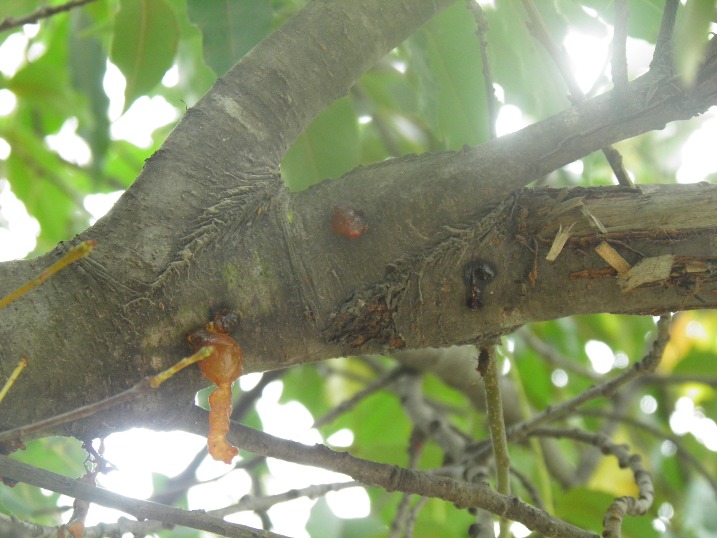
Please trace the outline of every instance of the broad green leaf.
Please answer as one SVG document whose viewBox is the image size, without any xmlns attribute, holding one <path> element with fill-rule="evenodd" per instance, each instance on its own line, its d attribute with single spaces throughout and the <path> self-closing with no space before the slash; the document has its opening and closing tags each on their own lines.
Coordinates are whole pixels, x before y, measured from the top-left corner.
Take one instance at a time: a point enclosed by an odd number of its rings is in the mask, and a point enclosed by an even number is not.
<svg viewBox="0 0 717 538">
<path fill-rule="evenodd" d="M 109 119 L 108 115 L 109 99 L 103 88 L 103 79 L 106 69 L 106 58 L 99 37 L 82 33 L 90 26 L 91 20 L 83 11 L 73 13 L 73 30 L 70 35 L 70 56 L 69 67 L 72 83 L 76 91 L 87 98 L 89 111 L 88 119 L 80 123 L 78 134 L 86 140 L 92 151 L 92 168 L 96 173 L 101 169 L 110 143 L 109 132 Z"/>
<path fill-rule="evenodd" d="M 674 57 L 677 70 L 682 79 L 685 83 L 690 84 L 694 81 L 699 66 L 703 59 L 703 55 L 710 38 L 709 30 L 711 22 L 715 17 L 715 0 L 688 0 L 677 26 L 674 38 L 675 46 L 675 52 Z"/>
<path fill-rule="evenodd" d="M 190 20 L 200 29 L 203 39 L 204 59 L 219 77 L 227 72 L 235 63 L 271 31 L 272 7 L 270 0 L 187 0 L 187 9 Z"/>
<path fill-rule="evenodd" d="M 4 0 L 0 5 L 0 22 L 6 18 L 10 17 L 17 19 L 31 14 L 43 4 L 40 0 Z"/>
<path fill-rule="evenodd" d="M 497 10 L 486 11 L 489 27 L 487 35 L 492 72 L 496 83 L 503 87 L 505 94 L 505 103 L 516 105 L 528 116 L 537 119 L 541 119 L 562 110 L 568 105 L 566 85 L 548 54 L 530 33 L 526 25 L 527 18 L 521 4 L 514 0 L 497 3 Z M 559 34 L 552 37 L 560 43 L 562 38 Z M 541 8 L 549 3 L 540 3 Z"/>
<path fill-rule="evenodd" d="M 37 251 L 45 251 L 53 247 L 60 241 L 68 239 L 86 227 L 87 221 L 82 210 L 82 192 L 88 192 L 87 177 L 83 173 L 63 165 L 55 155 L 22 124 L 19 124 L 10 141 L 13 149 L 7 161 L 7 177 L 15 194 L 25 205 L 29 213 L 38 220 L 41 230 L 38 239 Z M 18 114 L 19 117 L 32 116 L 32 111 L 24 111 L 28 114 Z"/>
<path fill-rule="evenodd" d="M 430 126 L 432 133 L 440 142 L 444 149 L 460 149 L 464 144 L 477 145 L 487 139 L 488 130 L 484 82 L 478 42 L 475 32 L 475 21 L 461 1 L 445 10 L 427 24 L 409 40 L 411 51 L 410 70 L 417 78 L 420 95 L 421 113 Z"/>
<path fill-rule="evenodd" d="M 291 189 L 299 191 L 328 178 L 334 178 L 354 168 L 359 162 L 358 123 L 349 98 L 343 98 L 336 101 L 314 120 L 312 124 L 302 133 L 286 153 L 282 163 L 282 176 L 285 182 Z"/>
<path fill-rule="evenodd" d="M 23 65 L 7 83 L 7 87 L 17 96 L 18 102 L 32 107 L 33 111 L 32 125 L 34 130 L 39 130 L 39 136 L 53 134 L 58 131 L 66 119 L 72 115 L 80 115 L 82 99 L 72 89 L 66 66 L 68 59 L 67 41 L 69 33 L 67 21 L 59 19 L 52 21 L 42 39 L 45 51 L 40 57 Z"/>
<path fill-rule="evenodd" d="M 137 97 L 146 93 L 159 83 L 166 72 L 171 66 L 176 53 L 179 32 L 175 11 L 166 0 L 121 0 L 119 10 L 115 18 L 110 59 L 120 69 L 126 80 L 124 109 L 128 109 Z"/>
</svg>

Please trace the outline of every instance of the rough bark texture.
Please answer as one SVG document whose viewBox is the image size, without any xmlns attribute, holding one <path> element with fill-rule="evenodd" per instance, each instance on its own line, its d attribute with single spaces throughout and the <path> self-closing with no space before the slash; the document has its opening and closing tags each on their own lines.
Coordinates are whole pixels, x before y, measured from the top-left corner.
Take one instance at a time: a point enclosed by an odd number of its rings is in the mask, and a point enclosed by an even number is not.
<svg viewBox="0 0 717 538">
<path fill-rule="evenodd" d="M 631 84 L 626 97 L 618 101 L 609 93 L 488 144 L 458 152 L 410 156 L 366 167 L 296 195 L 284 188 L 277 169 L 287 147 L 320 111 L 341 94 L 367 69 L 450 1 L 316 1 L 258 46 L 191 109 L 110 213 L 76 239 L 96 239 L 97 251 L 0 312 L 0 373 L 9 374 L 20 356 L 28 356 L 31 364 L 3 403 L 0 430 L 22 425 L 116 393 L 188 354 L 185 335 L 205 325 L 218 308 L 239 310 L 244 321 L 233 335 L 245 350 L 246 371 L 261 371 L 348 354 L 384 352 L 473 342 L 505 333 L 524 323 L 587 312 L 650 313 L 715 306 L 717 187 L 707 186 L 518 191 L 514 191 L 559 167 L 609 144 L 702 112 L 717 102 L 717 61 L 713 48 L 693 89 L 683 89 L 676 80 L 653 71 Z M 196 370 L 173 379 L 157 393 L 123 409 L 69 426 L 62 431 L 89 438 L 133 426 L 167 427 L 193 403 L 192 393 L 203 384 Z M 625 294 L 614 273 L 591 248 L 606 239 L 630 262 L 667 253 L 675 256 L 669 278 Z M 57 259 L 68 247 L 62 244 L 44 257 L 0 265 L 0 294 L 4 295 Z M 333 206 L 348 201 L 362 208 L 369 219 L 369 232 L 354 241 L 336 234 L 329 228 Z M 481 308 L 467 306 L 472 264 L 486 262 L 496 271 L 493 279 L 480 284 Z M 554 263 L 544 259 L 559 227 L 574 224 L 571 237 Z"/>
</svg>

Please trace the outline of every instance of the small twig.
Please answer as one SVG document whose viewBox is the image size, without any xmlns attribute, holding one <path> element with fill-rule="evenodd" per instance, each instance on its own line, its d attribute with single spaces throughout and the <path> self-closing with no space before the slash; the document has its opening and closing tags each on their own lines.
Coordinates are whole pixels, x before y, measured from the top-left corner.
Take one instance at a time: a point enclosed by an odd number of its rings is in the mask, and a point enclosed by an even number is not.
<svg viewBox="0 0 717 538">
<path fill-rule="evenodd" d="M 169 528 L 170 526 L 158 521 L 135 521 L 121 516 L 117 523 L 109 524 L 104 523 L 93 527 L 84 528 L 83 538 L 101 538 L 113 536 L 122 536 L 129 533 L 135 536 L 141 536 L 150 535 Z M 41 525 L 20 520 L 0 513 L 0 536 L 10 536 L 16 538 L 58 538 L 58 527 Z"/>
<path fill-rule="evenodd" d="M 650 64 L 650 69 L 658 65 L 666 65 L 672 69 L 672 39 L 675 27 L 678 9 L 680 4 L 679 0 L 666 0 L 660 27 L 659 33 L 657 37 L 652 60 Z"/>
<path fill-rule="evenodd" d="M 568 88 L 570 102 L 576 104 L 585 101 L 586 97 L 579 85 L 573 73 L 568 59 L 563 48 L 559 46 L 552 37 L 539 12 L 533 0 L 521 0 L 530 18 L 529 29 L 531 33 L 546 50 L 561 74 Z M 611 146 L 606 146 L 602 150 L 615 174 L 617 181 L 621 185 L 634 188 L 634 184 L 624 168 L 621 157 L 617 158 L 618 152 Z"/>
<path fill-rule="evenodd" d="M 629 9 L 627 0 L 616 0 L 615 5 L 615 14 L 614 29 L 612 47 L 612 78 L 616 93 L 618 97 L 623 99 L 627 96 L 629 80 L 628 80 L 626 43 L 627 41 L 627 25 L 629 17 Z"/>
<path fill-rule="evenodd" d="M 0 444 L 10 441 L 21 440 L 32 434 L 52 428 L 73 421 L 88 417 L 117 405 L 134 399 L 158 387 L 170 377 L 182 369 L 209 356 L 213 353 L 213 348 L 209 346 L 201 349 L 193 355 L 183 359 L 168 369 L 154 376 L 144 378 L 131 388 L 102 400 L 72 410 L 35 423 L 0 432 Z"/>
<path fill-rule="evenodd" d="M 326 414 L 315 421 L 312 427 L 317 428 L 329 424 L 339 416 L 351 410 L 360 402 L 375 392 L 387 386 L 406 373 L 406 369 L 402 367 L 397 367 L 381 376 L 356 393 L 350 398 L 341 402 L 341 403 Z"/>
<path fill-rule="evenodd" d="M 27 357 L 23 357 L 10 375 L 0 391 L 0 402 L 2 402 L 6 395 L 14 384 L 24 369 L 27 365 L 28 361 Z"/>
<path fill-rule="evenodd" d="M 22 482 L 84 500 L 131 514 L 139 519 L 155 520 L 177 525 L 203 530 L 223 536 L 243 538 L 259 538 L 278 537 L 279 535 L 224 521 L 218 517 L 207 514 L 202 511 L 188 511 L 128 497 L 88 484 L 81 480 L 73 479 L 16 461 L 7 456 L 0 455 L 0 475 L 11 480 Z"/>
<path fill-rule="evenodd" d="M 556 429 L 540 428 L 532 431 L 531 435 L 561 438 L 567 438 L 595 446 L 604 454 L 611 454 L 617 458 L 620 468 L 629 468 L 632 472 L 639 491 L 639 497 L 624 496 L 616 499 L 608 509 L 603 522 L 604 530 L 602 534 L 603 538 L 621 538 L 621 524 L 625 515 L 641 516 L 646 514 L 651 506 L 654 499 L 654 486 L 651 477 L 642 464 L 642 459 L 640 455 L 630 453 L 628 445 L 614 443 L 606 436 L 602 434 L 595 434 L 576 429 Z"/>
<path fill-rule="evenodd" d="M 332 491 L 338 491 L 354 487 L 362 487 L 363 485 L 355 481 L 326 484 L 312 485 L 305 488 L 297 489 L 292 489 L 283 493 L 264 497 L 255 497 L 245 496 L 236 504 L 207 512 L 208 514 L 223 518 L 231 514 L 246 511 L 265 511 L 278 504 L 302 498 L 314 499 L 323 496 Z"/>
<path fill-rule="evenodd" d="M 479 350 L 478 370 L 484 381 L 487 420 L 491 438 L 496 469 L 496 490 L 501 494 L 509 496 L 511 492 L 510 481 L 510 461 L 503 410 L 503 405 L 500 384 L 500 377 L 495 343 L 487 346 L 481 346 Z M 500 538 L 506 538 L 509 534 L 509 526 L 506 520 L 502 519 L 500 525 Z"/>
<path fill-rule="evenodd" d="M 82 242 L 71 249 L 58 260 L 49 267 L 41 272 L 38 276 L 27 282 L 0 300 L 0 308 L 4 308 L 20 297 L 39 286 L 55 274 L 69 265 L 87 256 L 93 249 L 96 245 L 95 239 Z"/>
<path fill-rule="evenodd" d="M 530 419 L 517 423 L 509 427 L 506 432 L 508 439 L 512 441 L 526 437 L 529 431 L 541 425 L 567 416 L 586 403 L 597 398 L 610 396 L 622 386 L 645 374 L 653 372 L 659 363 L 670 336 L 671 316 L 662 316 L 657 324 L 657 336 L 650 350 L 643 359 L 621 374 L 601 385 L 590 388 L 577 396 L 564 402 L 550 406 L 542 412 L 535 415 Z M 485 453 L 490 449 L 489 443 L 481 442 L 472 447 L 472 453 L 477 454 Z"/>
<path fill-rule="evenodd" d="M 488 48 L 489 44 L 486 37 L 489 28 L 487 19 L 479 3 L 474 0 L 466 0 L 468 8 L 473 14 L 476 24 L 476 34 L 478 38 L 480 49 L 482 65 L 482 72 L 484 80 L 487 107 L 489 138 L 494 140 L 497 136 L 496 128 L 497 110 L 497 101 L 495 93 L 495 87 L 493 83 L 493 77 L 488 54 Z"/>
<path fill-rule="evenodd" d="M 633 426 L 642 430 L 660 439 L 667 439 L 674 445 L 677 455 L 689 465 L 693 467 L 697 473 L 703 477 L 713 490 L 715 498 L 717 500 L 717 480 L 707 468 L 688 450 L 684 448 L 682 441 L 679 437 L 673 434 L 665 432 L 645 422 L 623 414 L 619 413 L 602 412 L 597 410 L 582 410 L 577 413 L 584 416 L 592 416 L 612 419 L 621 424 Z"/>
<path fill-rule="evenodd" d="M 0 24 L 0 32 L 27 24 L 35 23 L 44 18 L 48 18 L 57 14 L 89 3 L 96 0 L 70 0 L 67 3 L 55 6 L 46 6 L 38 9 L 32 13 L 26 16 L 17 18 L 9 17 L 5 18 Z"/>
<path fill-rule="evenodd" d="M 517 332 L 518 337 L 527 345 L 552 365 L 563 370 L 574 373 L 581 376 L 594 381 L 598 381 L 603 378 L 592 370 L 563 355 L 554 348 L 547 344 L 528 328 L 523 328 Z"/>
<path fill-rule="evenodd" d="M 257 430 L 232 422 L 228 440 L 244 450 L 261 455 L 318 467 L 345 474 L 366 485 L 381 487 L 389 491 L 399 491 L 438 498 L 463 506 L 475 506 L 523 524 L 527 527 L 541 532 L 547 536 L 565 538 L 598 538 L 595 534 L 581 529 L 539 510 L 515 497 L 505 497 L 483 485 L 476 485 L 427 472 L 412 470 L 355 457 L 345 452 L 334 451 L 321 444 L 309 446 L 293 441 L 278 438 Z M 207 435 L 207 411 L 195 407 L 178 417 L 175 427 L 201 435 Z"/>
</svg>

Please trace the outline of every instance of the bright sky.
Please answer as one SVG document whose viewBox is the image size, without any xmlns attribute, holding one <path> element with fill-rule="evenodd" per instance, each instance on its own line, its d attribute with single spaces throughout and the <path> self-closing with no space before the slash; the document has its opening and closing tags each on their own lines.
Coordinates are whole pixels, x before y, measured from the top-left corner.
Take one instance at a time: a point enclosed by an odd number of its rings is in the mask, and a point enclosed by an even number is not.
<svg viewBox="0 0 717 538">
<path fill-rule="evenodd" d="M 172 476 L 182 471 L 204 443 L 204 439 L 180 432 L 166 433 L 133 430 L 111 435 L 106 441 L 106 458 L 117 466 L 118 470 L 98 479 L 102 485 L 115 491 L 138 498 L 148 498 L 152 492 L 152 473 L 157 472 Z M 140 99 L 122 116 L 124 80 L 117 67 L 109 65 L 104 85 L 110 99 L 111 136 L 144 147 L 151 145 L 151 131 L 176 120 L 177 111 L 161 97 Z M 297 402 L 278 404 L 283 384 L 276 380 L 266 388 L 257 406 L 266 432 L 308 444 L 325 442 L 317 430 L 311 428 L 314 418 L 304 406 Z M 25 257 L 34 248 L 39 229 L 36 221 L 27 214 L 23 205 L 13 194 L 6 180 L 0 176 L 0 261 Z M 189 509 L 219 508 L 236 501 L 249 490 L 250 481 L 246 473 L 220 463 L 205 460 L 198 472 L 199 478 L 219 480 L 192 489 L 189 494 Z M 701 181 L 717 170 L 717 154 L 714 150 L 714 142 L 717 138 L 717 114 L 712 114 L 702 127 L 694 132 L 682 149 L 682 163 L 677 173 L 677 181 L 687 183 Z M 584 89 L 589 89 L 605 62 L 604 56 L 609 49 L 610 34 L 600 38 L 570 32 L 565 44 L 571 55 L 579 82 Z M 314 484 L 349 480 L 345 476 L 270 459 L 268 463 L 274 477 L 265 484 L 268 495 Z M 679 433 L 693 432 L 712 450 L 717 450 L 717 424 L 700 414 L 689 398 L 681 398 L 673 414 L 672 428 Z M 315 501 L 301 499 L 275 506 L 270 511 L 275 531 L 293 536 L 309 536 L 302 528 Z M 68 160 L 84 166 L 89 161 L 90 153 L 86 144 L 76 133 L 77 121 L 71 118 L 56 135 L 47 137 L 46 143 Z M 329 505 L 338 517 L 366 517 L 370 508 L 368 496 L 362 488 L 351 488 L 327 496 Z M 0 72 L 10 77 L 24 61 L 23 55 L 29 39 L 38 29 L 29 25 L 24 32 L 11 35 L 0 47 Z M 596 372 L 607 373 L 623 359 L 603 342 L 591 341 L 586 343 L 586 351 Z M 530 122 L 515 105 L 506 105 L 501 108 L 497 130 L 502 134 L 516 130 Z M 118 198 L 120 193 L 89 195 L 83 202 L 93 222 L 104 214 Z M 651 49 L 647 44 L 632 39 L 629 44 L 630 66 L 639 70 L 646 69 Z M 87 521 L 88 525 L 115 520 L 118 514 L 93 504 Z M 10 114 L 15 106 L 15 96 L 8 90 L 0 88 L 0 117 Z M 350 446 L 354 435 L 346 429 L 329 439 L 334 446 Z M 255 526 L 261 525 L 258 518 L 250 514 L 241 514 L 226 519 Z M 557 387 L 568 383 L 568 374 L 560 369 L 552 378 Z M 247 390 L 256 383 L 258 376 L 248 375 L 240 379 L 241 389 Z M 167 87 L 177 83 L 177 68 L 172 68 L 162 81 Z M 7 159 L 12 148 L 0 137 L 0 160 Z M 643 400 L 644 410 L 654 412 L 657 401 Z M 515 526 L 516 536 L 526 536 L 527 532 Z M 71 504 L 66 498 L 60 503 Z"/>
</svg>

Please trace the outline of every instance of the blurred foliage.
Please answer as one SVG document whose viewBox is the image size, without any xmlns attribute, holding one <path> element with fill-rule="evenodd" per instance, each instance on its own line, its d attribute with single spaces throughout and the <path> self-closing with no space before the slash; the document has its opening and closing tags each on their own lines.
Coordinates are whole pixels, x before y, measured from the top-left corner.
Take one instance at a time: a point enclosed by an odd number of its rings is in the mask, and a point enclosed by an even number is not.
<svg viewBox="0 0 717 538">
<path fill-rule="evenodd" d="M 164 100 L 180 116 L 253 46 L 306 3 L 298 0 L 105 0 L 0 34 L 0 57 L 18 56 L 18 66 L 0 74 L 0 100 L 16 99 L 10 111 L 0 117 L 0 138 L 11 150 L 0 163 L 0 174 L 41 226 L 35 252 L 45 251 L 88 226 L 85 195 L 123 190 L 131 184 L 146 159 L 160 144 L 173 124 L 156 127 L 148 148 L 118 137 L 113 131 L 122 110 L 126 118 L 146 96 Z M 488 137 L 485 89 L 475 21 L 462 2 L 456 2 L 366 73 L 348 94 L 319 115 L 288 151 L 281 170 L 285 182 L 296 191 L 365 164 L 401 154 L 455 149 L 484 142 Z M 570 426 L 600 429 L 608 412 L 622 412 L 634 420 L 616 429 L 615 436 L 641 453 L 654 476 L 657 498 L 647 517 L 626 519 L 623 537 L 654 537 L 662 527 L 666 537 L 713 536 L 717 531 L 714 506 L 716 492 L 675 446 L 690 452 L 711 476 L 717 475 L 713 432 L 709 450 L 699 435 L 716 429 L 715 367 L 717 316 L 712 312 L 684 312 L 676 317 L 674 334 L 659 371 L 660 379 L 630 387 L 617 411 L 603 399 L 570 418 Z M 526 330 L 568 359 L 567 383 L 556 384 L 553 375 L 566 366 L 554 364 L 517 334 L 511 337 L 504 356 L 517 371 L 526 406 L 534 412 L 577 395 L 598 381 L 585 348 L 589 340 L 602 341 L 632 364 L 643 356 L 655 325 L 651 317 L 595 315 L 536 324 Z M 526 118 L 538 120 L 569 106 L 565 87 L 552 63 L 533 38 L 518 0 L 507 0 L 486 11 L 490 59 L 502 103 L 518 106 Z M 408 464 L 412 426 L 393 391 L 381 390 L 359 401 L 355 407 L 319 429 L 324 439 L 345 428 L 353 432 L 352 455 L 403 466 Z M 353 357 L 291 369 L 283 375 L 281 402 L 300 401 L 317 420 L 395 365 L 390 360 Z M 610 457 L 599 459 L 586 484 L 565 490 L 555 481 L 544 485 L 553 496 L 557 516 L 595 531 L 615 495 L 634 493 L 634 487 Z M 697 120 L 618 144 L 629 170 L 643 183 L 674 181 L 682 146 L 700 124 Z M 314 536 L 387 536 L 400 501 L 399 495 L 370 488 L 372 515 L 358 519 L 338 519 L 323 498 L 312 507 L 306 529 Z M 556 42 L 575 32 L 603 39 L 610 35 L 615 3 L 611 0 L 539 2 L 542 15 Z M 715 21 L 714 2 L 689 0 L 679 20 L 677 39 L 679 69 L 688 80 L 704 48 L 709 21 Z M 486 436 L 482 415 L 475 413 L 468 397 L 431 375 L 423 383 L 424 397 L 464 435 L 480 439 Z M 0 512 L 45 524 L 56 524 L 58 496 L 22 484 L 0 488 Z M 31 443 L 18 458 L 73 477 L 83 474 L 84 452 L 75 441 L 51 438 Z M 418 513 L 413 536 L 464 536 L 475 516 L 439 500 L 429 500 Z M 611 184 L 613 174 L 601 154 L 592 154 L 541 181 L 556 186 Z M 664 1 L 631 0 L 628 30 L 632 44 L 655 43 Z M 540 454 L 529 444 L 511 448 L 512 464 L 535 484 L 540 484 Z M 0 19 L 24 16 L 43 5 L 60 5 L 62 1 L 4 0 L 0 5 Z M 692 433 L 671 434 L 676 404 L 688 398 L 695 404 Z M 70 144 L 87 146 L 89 159 L 58 150 L 48 137 L 70 130 Z M 435 443 L 427 442 L 416 465 L 424 470 L 441 466 L 443 455 Z M 561 441 L 562 456 L 569 465 L 578 466 L 586 448 Z M 108 64 L 113 63 L 124 76 L 125 88 L 109 87 Z M 594 91 L 609 90 L 609 66 L 595 74 Z M 270 467 L 261 463 L 252 468 L 258 481 L 266 480 Z M 263 418 L 253 410 L 244 422 L 260 428 Z M 529 500 L 532 493 L 516 484 L 516 493 Z M 157 474 L 154 485 L 159 490 L 169 480 Z M 673 515 L 665 517 L 664 505 L 674 507 Z M 644 72 L 646 65 L 630 65 L 635 72 Z M 649 396 L 657 407 L 644 406 Z M 199 535 L 182 529 L 181 536 Z"/>
</svg>

